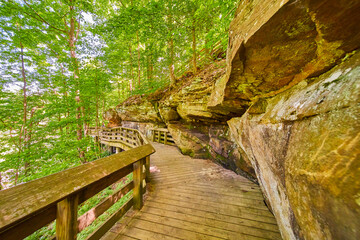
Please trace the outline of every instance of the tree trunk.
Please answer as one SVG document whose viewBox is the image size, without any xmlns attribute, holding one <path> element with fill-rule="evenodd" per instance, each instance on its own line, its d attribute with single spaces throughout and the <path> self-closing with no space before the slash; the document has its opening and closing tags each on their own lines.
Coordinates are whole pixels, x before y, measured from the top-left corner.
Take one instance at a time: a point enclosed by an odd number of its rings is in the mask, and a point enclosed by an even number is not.
<svg viewBox="0 0 360 240">
<path fill-rule="evenodd" d="M 196 35 L 195 20 L 193 20 L 192 33 L 192 45 L 193 57 L 192 61 L 193 65 L 193 73 L 196 74 L 197 72 L 197 62 L 196 45 Z"/>
<path fill-rule="evenodd" d="M 137 61 L 138 65 L 138 86 L 140 89 L 141 85 L 141 74 L 140 76 L 141 71 L 140 56 L 140 44 L 138 31 L 136 31 L 137 43 L 137 49 L 138 57 Z"/>
<path fill-rule="evenodd" d="M 169 70 L 170 79 L 170 83 L 173 84 L 176 82 L 176 78 L 174 72 L 174 50 L 173 37 L 171 36 L 168 43 L 169 45 L 169 53 L 170 57 Z"/>
<path fill-rule="evenodd" d="M 77 129 L 77 141 L 81 141 L 83 137 L 83 126 L 81 121 L 82 113 L 80 94 L 79 68 L 77 59 L 76 54 L 76 49 L 75 45 L 76 39 L 75 30 L 76 32 L 76 26 L 77 22 L 74 16 L 75 10 L 73 5 L 71 5 L 70 8 L 70 28 L 68 34 L 68 40 L 70 51 L 70 55 L 74 69 L 74 78 L 76 85 L 76 95 L 75 100 L 77 104 L 78 105 L 76 109 Z M 80 147 L 78 148 L 79 154 L 79 158 L 80 158 L 82 162 L 86 162 L 84 152 Z M 71 3 L 74 3 L 74 0 L 70 0 Z M 79 24 L 78 27 L 77 31 L 79 31 Z"/>
<path fill-rule="evenodd" d="M 129 45 L 130 62 L 130 72 L 131 78 L 129 82 L 129 91 L 132 92 L 133 88 L 133 82 L 134 78 L 133 69 L 133 60 L 132 53 L 131 42 Z"/>
<path fill-rule="evenodd" d="M 168 41 L 169 59 L 169 67 L 168 65 L 169 70 L 170 84 L 174 84 L 176 81 L 175 75 L 174 72 L 174 49 L 173 32 L 173 18 L 171 10 L 172 5 L 172 1 L 169 2 L 168 9 L 169 12 L 168 17 L 168 21 L 169 37 Z"/>
<path fill-rule="evenodd" d="M 21 41 L 20 40 L 21 56 L 21 69 L 23 81 L 23 121 L 22 128 L 21 130 L 22 134 L 19 134 L 19 142 L 21 147 L 21 142 L 23 142 L 23 145 L 20 152 L 26 151 L 28 147 L 28 143 L 27 128 L 26 123 L 27 125 L 27 83 L 25 71 L 24 59 L 23 46 Z M 24 161 L 25 174 L 27 174 L 30 166 L 30 164 L 26 155 Z M 23 141 L 21 139 L 22 137 Z"/>
</svg>

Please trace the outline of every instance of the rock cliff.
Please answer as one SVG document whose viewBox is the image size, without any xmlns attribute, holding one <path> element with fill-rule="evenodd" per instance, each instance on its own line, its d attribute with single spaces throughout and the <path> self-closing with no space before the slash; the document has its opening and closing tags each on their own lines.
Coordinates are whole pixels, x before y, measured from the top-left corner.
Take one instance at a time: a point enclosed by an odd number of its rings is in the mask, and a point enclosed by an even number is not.
<svg viewBox="0 0 360 240">
<path fill-rule="evenodd" d="M 196 75 L 187 74 L 174 85 L 147 97 L 134 97 L 116 108 L 123 124 L 135 126 L 146 132 L 150 127 L 166 125 L 182 152 L 197 158 L 210 158 L 222 165 L 258 182 L 268 203 L 276 218 L 284 239 L 360 239 L 360 120 L 360 50 L 360 13 L 360 1 L 350 0 L 281 0 L 242 0 L 230 26 L 227 59 L 213 64 Z"/>
</svg>

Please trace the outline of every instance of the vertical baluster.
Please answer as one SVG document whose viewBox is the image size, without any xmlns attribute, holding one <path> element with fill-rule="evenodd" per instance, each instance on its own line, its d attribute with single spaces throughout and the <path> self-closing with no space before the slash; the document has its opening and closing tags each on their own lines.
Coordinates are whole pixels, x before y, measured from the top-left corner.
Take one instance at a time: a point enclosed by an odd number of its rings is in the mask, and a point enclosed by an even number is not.
<svg viewBox="0 0 360 240">
<path fill-rule="evenodd" d="M 146 176 L 146 182 L 150 182 L 150 156 L 148 156 L 145 158 L 145 162 Z"/>
<path fill-rule="evenodd" d="M 168 132 L 164 132 L 164 143 L 166 146 L 167 142 L 167 136 L 168 138 L 167 133 Z"/>
<path fill-rule="evenodd" d="M 141 159 L 133 164 L 133 178 L 134 186 L 133 193 L 134 209 L 139 210 L 142 208 L 143 204 L 143 171 L 144 159 Z"/>
<path fill-rule="evenodd" d="M 78 197 L 78 196 L 79 195 L 75 194 L 70 196 L 58 203 L 57 204 L 56 230 L 56 237 L 57 239 L 66 240 L 72 240 L 76 239 L 78 225 L 77 227 L 77 223 Z"/>
</svg>

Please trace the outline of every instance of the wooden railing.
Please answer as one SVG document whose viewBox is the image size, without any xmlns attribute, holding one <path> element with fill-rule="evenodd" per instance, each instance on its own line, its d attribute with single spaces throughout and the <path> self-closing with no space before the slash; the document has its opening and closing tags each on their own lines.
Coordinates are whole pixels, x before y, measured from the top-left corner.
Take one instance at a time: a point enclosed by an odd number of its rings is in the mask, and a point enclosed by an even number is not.
<svg viewBox="0 0 360 240">
<path fill-rule="evenodd" d="M 152 128 L 154 129 L 150 129 L 152 134 L 152 140 L 153 142 L 157 142 L 162 143 L 166 145 L 175 145 L 174 139 L 172 137 L 169 131 L 165 128 Z"/>
<path fill-rule="evenodd" d="M 116 154 L 42 178 L 7 189 L 0 191 L 0 238 L 5 240 L 22 239 L 56 219 L 56 239 L 76 239 L 76 235 L 130 191 L 133 190 L 131 198 L 125 202 L 119 210 L 111 215 L 109 219 L 86 239 L 98 239 L 133 206 L 134 209 L 139 209 L 143 206 L 144 179 L 149 176 L 150 155 L 156 151 L 137 130 L 125 130 L 121 128 L 121 136 L 124 143 L 130 150 Z M 79 205 L 105 188 L 117 182 L 133 172 L 133 180 L 92 209 L 78 218 L 77 214 Z M 103 130 L 103 138 L 109 141 L 113 138 L 112 130 L 108 135 Z"/>
<path fill-rule="evenodd" d="M 100 142 L 109 146 L 120 148 L 126 150 L 130 149 L 137 146 L 143 145 L 145 137 L 137 130 L 129 128 L 119 127 L 115 127 L 117 128 L 100 128 L 98 129 L 94 128 L 90 128 L 89 130 L 89 134 L 95 136 L 99 137 Z"/>
</svg>

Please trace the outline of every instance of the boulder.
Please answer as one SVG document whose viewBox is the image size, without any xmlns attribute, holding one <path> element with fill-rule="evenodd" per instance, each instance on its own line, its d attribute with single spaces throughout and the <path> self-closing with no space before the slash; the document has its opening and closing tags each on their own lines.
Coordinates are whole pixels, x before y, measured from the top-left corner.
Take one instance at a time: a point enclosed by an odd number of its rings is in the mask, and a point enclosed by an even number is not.
<svg viewBox="0 0 360 240">
<path fill-rule="evenodd" d="M 145 100 L 147 99 L 143 99 L 139 102 L 127 104 L 124 104 L 117 106 L 116 110 L 118 114 L 122 121 L 144 122 L 162 122 L 161 118 L 157 111 L 156 110 L 152 102 Z"/>
<path fill-rule="evenodd" d="M 360 132 L 360 52 L 345 56 L 342 63 L 318 77 L 304 80 L 288 90 L 266 99 L 266 109 L 262 113 L 249 111 L 241 117 L 231 119 L 228 123 L 237 143 L 243 150 L 254 168 L 261 187 L 272 208 L 284 238 L 289 239 L 360 239 Z"/>
<path fill-rule="evenodd" d="M 209 142 L 209 138 L 207 135 L 196 129 L 196 126 L 186 125 L 179 123 L 172 123 L 167 125 L 167 127 L 178 148 L 180 149 L 183 154 L 188 155 L 195 158 L 201 158 L 206 159 L 210 157 L 207 147 L 207 143 Z"/>
<path fill-rule="evenodd" d="M 107 127 L 113 127 L 120 126 L 121 124 L 121 119 L 117 113 L 114 109 L 108 109 L 103 115 L 104 119 L 110 122 L 107 125 Z"/>
</svg>

